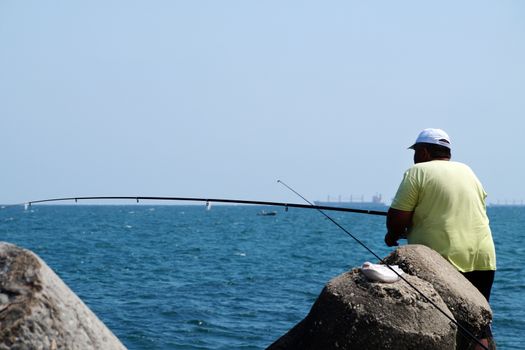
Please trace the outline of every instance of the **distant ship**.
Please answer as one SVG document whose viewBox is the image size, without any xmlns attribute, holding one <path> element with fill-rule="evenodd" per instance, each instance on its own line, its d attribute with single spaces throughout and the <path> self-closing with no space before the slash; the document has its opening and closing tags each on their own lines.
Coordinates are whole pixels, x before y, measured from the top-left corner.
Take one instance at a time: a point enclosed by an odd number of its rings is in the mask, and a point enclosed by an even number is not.
<svg viewBox="0 0 525 350">
<path fill-rule="evenodd" d="M 329 195 L 326 201 L 314 201 L 314 204 L 318 206 L 328 206 L 347 207 L 351 208 L 362 207 L 383 207 L 387 205 L 382 201 L 382 194 L 377 194 L 373 196 L 371 201 L 365 201 L 363 195 L 356 199 L 352 194 L 348 200 L 343 200 L 341 196 L 338 196 L 337 200 L 332 200 Z"/>
<path fill-rule="evenodd" d="M 277 212 L 275 211 L 268 211 L 270 212 L 263 210 L 257 213 L 258 216 L 273 216 L 277 215 Z"/>
</svg>

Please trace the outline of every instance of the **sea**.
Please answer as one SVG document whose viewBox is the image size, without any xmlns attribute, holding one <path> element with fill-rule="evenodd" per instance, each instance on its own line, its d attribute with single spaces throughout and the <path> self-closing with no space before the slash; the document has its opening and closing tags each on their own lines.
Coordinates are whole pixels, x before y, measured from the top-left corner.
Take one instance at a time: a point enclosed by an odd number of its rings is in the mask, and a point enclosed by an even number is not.
<svg viewBox="0 0 525 350">
<path fill-rule="evenodd" d="M 213 349 L 264 349 L 304 318 L 327 282 L 331 279 L 367 261 L 378 262 L 373 256 L 346 233 L 316 210 L 238 205 L 216 205 L 210 209 L 203 205 L 162 205 L 139 203 L 135 204 L 90 205 L 82 204 L 60 205 L 4 206 L 0 208 L 0 240 L 31 250 L 40 256 L 129 349 L 171 349 L 190 350 Z M 498 265 L 491 300 L 494 315 L 493 332 L 499 349 L 525 349 L 525 250 L 524 246 L 525 206 L 489 206 L 488 211 L 497 253 Z M 384 245 L 385 217 L 380 216 L 329 211 L 329 215 L 349 232 L 381 257 L 385 257 L 393 250 Z M 273 216 L 257 215 L 264 211 L 277 211 Z"/>
</svg>

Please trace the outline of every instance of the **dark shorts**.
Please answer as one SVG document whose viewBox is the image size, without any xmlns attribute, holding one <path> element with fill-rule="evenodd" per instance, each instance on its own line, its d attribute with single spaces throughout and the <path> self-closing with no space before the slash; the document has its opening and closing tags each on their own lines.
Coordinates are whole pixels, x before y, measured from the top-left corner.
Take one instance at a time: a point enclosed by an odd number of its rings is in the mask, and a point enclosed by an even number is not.
<svg viewBox="0 0 525 350">
<path fill-rule="evenodd" d="M 495 271 L 489 271 L 475 271 L 463 273 L 464 277 L 468 279 L 481 293 L 485 297 L 487 301 L 489 301 L 495 274 Z M 480 338 L 493 338 L 491 329 L 490 324 L 482 331 Z"/>
<path fill-rule="evenodd" d="M 474 271 L 470 272 L 462 273 L 481 293 L 486 298 L 487 302 L 489 301 L 492 287 L 494 281 L 495 271 L 488 270 L 490 271 Z"/>
</svg>

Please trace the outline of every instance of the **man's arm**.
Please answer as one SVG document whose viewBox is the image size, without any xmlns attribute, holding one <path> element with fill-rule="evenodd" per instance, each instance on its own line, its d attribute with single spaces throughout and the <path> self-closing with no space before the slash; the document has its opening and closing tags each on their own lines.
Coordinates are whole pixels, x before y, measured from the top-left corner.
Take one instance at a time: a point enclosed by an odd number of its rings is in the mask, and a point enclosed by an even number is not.
<svg viewBox="0 0 525 350">
<path fill-rule="evenodd" d="M 404 211 L 392 208 L 389 208 L 387 215 L 386 225 L 387 227 L 387 233 L 385 236 L 385 241 L 386 245 L 390 247 L 398 245 L 397 241 L 401 238 L 406 236 L 406 233 L 411 224 L 412 220 L 413 212 L 411 211 Z"/>
</svg>

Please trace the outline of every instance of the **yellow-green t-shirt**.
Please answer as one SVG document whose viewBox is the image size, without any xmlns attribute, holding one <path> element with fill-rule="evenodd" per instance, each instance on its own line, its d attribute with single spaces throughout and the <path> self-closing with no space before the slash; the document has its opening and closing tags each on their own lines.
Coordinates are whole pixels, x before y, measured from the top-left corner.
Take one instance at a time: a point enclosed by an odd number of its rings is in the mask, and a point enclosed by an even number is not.
<svg viewBox="0 0 525 350">
<path fill-rule="evenodd" d="M 407 237 L 409 244 L 421 244 L 429 247 L 437 251 L 461 272 L 496 270 L 496 259 L 495 250 L 485 206 L 486 193 L 477 177 L 467 165 L 457 162 L 442 160 L 434 160 L 428 162 L 418 163 L 405 172 L 403 179 L 392 203 L 391 207 L 398 210 L 414 212 L 412 224 Z"/>
</svg>

